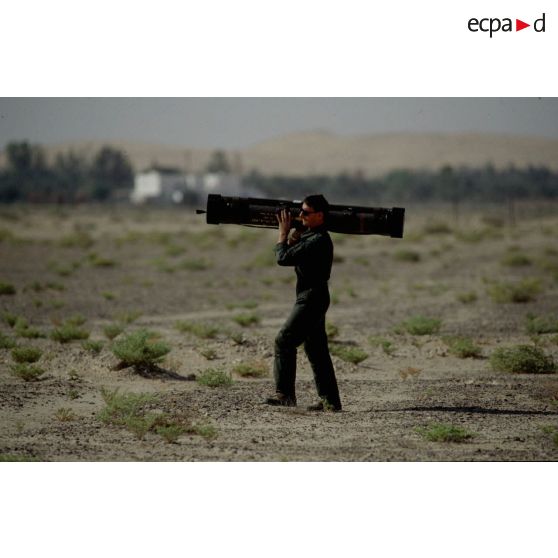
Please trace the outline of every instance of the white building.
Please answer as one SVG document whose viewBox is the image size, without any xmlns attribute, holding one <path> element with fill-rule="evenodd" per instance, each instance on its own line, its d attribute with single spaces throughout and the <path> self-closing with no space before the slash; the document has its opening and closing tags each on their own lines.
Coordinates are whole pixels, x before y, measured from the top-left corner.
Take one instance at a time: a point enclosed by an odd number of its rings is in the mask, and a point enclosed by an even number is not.
<svg viewBox="0 0 558 558">
<path fill-rule="evenodd" d="M 152 201 L 180 203 L 184 200 L 184 195 L 187 189 L 186 178 L 183 174 L 172 170 L 152 169 L 135 175 L 134 186 L 130 198 L 133 203 L 140 204 Z"/>
<path fill-rule="evenodd" d="M 253 189 L 248 190 L 243 186 L 241 177 L 237 175 L 221 173 L 207 173 L 203 175 L 186 174 L 170 169 L 152 169 L 135 175 L 134 188 L 130 196 L 132 203 L 139 204 L 150 202 L 179 204 L 189 201 L 193 203 L 204 201 L 208 194 L 220 194 L 226 196 L 239 196 L 262 197 L 262 193 Z"/>
</svg>

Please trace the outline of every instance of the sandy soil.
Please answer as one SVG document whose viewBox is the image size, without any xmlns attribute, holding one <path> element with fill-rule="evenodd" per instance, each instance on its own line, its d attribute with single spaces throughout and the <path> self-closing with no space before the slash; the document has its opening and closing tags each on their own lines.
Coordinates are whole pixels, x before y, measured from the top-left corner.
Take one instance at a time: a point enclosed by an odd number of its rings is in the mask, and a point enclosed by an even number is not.
<svg viewBox="0 0 558 558">
<path fill-rule="evenodd" d="M 481 212 L 462 213 L 453 232 L 430 232 L 435 221 L 456 225 L 447 208 L 409 208 L 405 240 L 335 235 L 336 259 L 331 286 L 333 302 L 327 318 L 339 331 L 335 339 L 340 346 L 362 348 L 369 356 L 357 366 L 334 356 L 344 409 L 341 413 L 309 413 L 303 408 L 316 400 L 311 373 L 303 353 L 299 357 L 298 408 L 269 408 L 261 402 L 274 391 L 271 375 L 273 339 L 293 302 L 293 271 L 273 265 L 274 232 L 235 226 L 208 226 L 190 211 L 84 207 L 72 209 L 18 207 L 0 210 L 1 282 L 13 285 L 17 293 L 0 295 L 0 313 L 24 317 L 46 337 L 34 339 L 21 337 L 3 320 L 0 332 L 20 345 L 37 347 L 44 352 L 37 364 L 46 372 L 36 381 L 26 382 L 10 373 L 13 362 L 10 349 L 0 349 L 0 458 L 34 459 L 44 461 L 469 461 L 551 461 L 558 457 L 553 437 L 558 430 L 558 380 L 555 375 L 509 374 L 492 370 L 488 357 L 497 348 L 536 341 L 548 355 L 558 358 L 558 334 L 541 334 L 534 340 L 526 331 L 527 314 L 556 317 L 558 306 L 558 220 L 547 207 L 547 216 L 518 215 L 517 225 L 510 227 Z M 213 426 L 215 436 L 188 430 L 171 443 L 152 430 L 141 439 L 128 428 L 99 420 L 105 404 L 101 390 L 117 390 L 121 393 L 149 393 L 156 396 L 146 411 L 165 414 L 192 425 Z M 122 336 L 144 327 L 158 333 L 173 348 L 157 370 L 142 375 L 132 367 L 120 369 L 103 328 L 128 318 Z M 488 294 L 491 282 L 538 277 L 542 291 L 527 303 L 496 303 Z M 48 337 L 57 324 L 77 314 L 83 317 L 91 340 L 106 341 L 99 355 L 85 349 L 79 341 L 61 344 Z M 435 423 L 462 427 L 475 435 L 463 443 L 429 442 L 419 430 Z M 418 336 L 393 331 L 402 321 L 419 314 L 443 320 L 439 333 Z M 444 338 L 453 335 L 469 336 L 481 349 L 481 358 L 462 358 L 452 355 Z M 233 375 L 231 386 L 210 388 L 190 378 L 214 367 Z M 207 339 L 177 330 L 178 321 L 212 325 L 220 329 L 216 337 Z M 235 365 L 252 361 L 265 362 L 269 372 L 262 378 L 244 378 L 232 371 Z M 523 266 L 507 266 L 502 259 L 518 251 L 530 260 Z M 239 314 L 254 314 L 260 322 L 244 328 L 233 319 Z M 389 355 L 373 341 L 378 337 L 391 342 Z M 477 300 L 460 302 L 459 295 L 474 292 Z"/>
</svg>

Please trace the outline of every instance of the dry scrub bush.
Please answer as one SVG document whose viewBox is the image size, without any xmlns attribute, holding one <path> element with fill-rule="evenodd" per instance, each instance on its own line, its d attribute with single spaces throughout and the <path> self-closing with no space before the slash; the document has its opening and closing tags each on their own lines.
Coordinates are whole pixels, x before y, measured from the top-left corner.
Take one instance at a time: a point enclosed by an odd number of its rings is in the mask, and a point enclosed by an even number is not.
<svg viewBox="0 0 558 558">
<path fill-rule="evenodd" d="M 336 356 L 342 360 L 348 362 L 355 364 L 358 364 L 366 359 L 369 355 L 364 351 L 358 347 L 341 345 L 337 343 L 332 343 L 329 348 L 332 355 Z"/>
<path fill-rule="evenodd" d="M 103 328 L 103 332 L 106 337 L 110 340 L 112 341 L 113 340 L 125 330 L 124 325 L 116 323 L 118 324 L 109 324 Z"/>
<path fill-rule="evenodd" d="M 514 252 L 503 257 L 500 263 L 504 266 L 513 267 L 524 267 L 532 265 L 532 260 L 522 253 L 516 253 Z"/>
<path fill-rule="evenodd" d="M 537 294 L 542 291 L 540 280 L 531 278 L 516 282 L 505 282 L 495 283 L 488 287 L 488 293 L 495 302 L 500 303 L 522 303 L 529 302 L 535 299 Z"/>
<path fill-rule="evenodd" d="M 6 336 L 0 332 L 0 349 L 11 349 L 16 346 L 16 342 L 11 338 Z"/>
<path fill-rule="evenodd" d="M 445 424 L 435 423 L 424 427 L 420 427 L 415 430 L 429 441 L 440 442 L 462 443 L 474 437 L 474 434 L 461 427 Z"/>
<path fill-rule="evenodd" d="M 490 355 L 490 364 L 494 370 L 513 373 L 528 373 L 539 374 L 554 373 L 556 370 L 556 366 L 551 356 L 547 356 L 540 348 L 529 345 L 518 345 L 514 347 L 497 349 Z"/>
<path fill-rule="evenodd" d="M 45 335 L 37 329 L 33 327 L 31 327 L 26 319 L 21 317 L 18 317 L 13 327 L 14 330 L 17 336 L 20 337 L 32 339 L 41 338 Z"/>
<path fill-rule="evenodd" d="M 113 317 L 115 320 L 124 324 L 130 324 L 134 322 L 142 315 L 140 311 L 130 310 L 131 311 L 126 311 L 115 314 Z"/>
<path fill-rule="evenodd" d="M 166 354 L 170 352 L 171 348 L 165 343 L 158 341 L 159 335 L 153 332 L 143 329 L 137 331 L 129 334 L 122 338 L 115 341 L 111 348 L 114 355 L 121 360 L 121 366 L 127 366 L 152 365 L 162 360 Z"/>
<path fill-rule="evenodd" d="M 81 346 L 86 350 L 94 354 L 99 354 L 104 346 L 104 342 L 100 340 L 87 340 L 82 342 Z"/>
<path fill-rule="evenodd" d="M 63 422 L 67 422 L 75 420 L 77 418 L 74 412 L 69 408 L 61 407 L 55 412 L 55 417 L 58 421 Z"/>
<path fill-rule="evenodd" d="M 44 370 L 39 367 L 32 364 L 26 363 L 18 363 L 10 367 L 11 374 L 24 380 L 25 381 L 34 381 L 38 379 L 43 373 L 44 375 Z"/>
<path fill-rule="evenodd" d="M 390 356 L 394 353 L 395 349 L 392 342 L 385 338 L 378 336 L 369 336 L 368 341 L 372 347 L 381 347 L 384 353 Z"/>
<path fill-rule="evenodd" d="M 526 328 L 528 333 L 534 334 L 558 333 L 558 318 L 553 316 L 539 317 L 530 314 L 527 317 L 527 324 Z"/>
<path fill-rule="evenodd" d="M 1 281 L 0 282 L 0 295 L 14 295 L 16 294 L 16 290 L 14 286 L 12 284 Z"/>
<path fill-rule="evenodd" d="M 338 336 L 339 332 L 339 328 L 337 326 L 330 322 L 326 322 L 326 326 L 325 327 L 328 340 L 331 340 Z"/>
<path fill-rule="evenodd" d="M 233 382 L 230 374 L 228 374 L 223 370 L 219 368 L 210 368 L 205 370 L 200 373 L 196 380 L 200 385 L 202 385 L 213 388 L 220 387 L 226 387 L 230 386 Z"/>
<path fill-rule="evenodd" d="M 476 345 L 473 342 L 470 338 L 462 337 L 445 337 L 443 340 L 449 348 L 450 353 L 460 358 L 477 358 L 481 356 L 481 349 Z"/>
<path fill-rule="evenodd" d="M 14 361 L 18 363 L 34 363 L 38 361 L 42 355 L 42 351 L 40 349 L 33 347 L 29 347 L 21 346 L 12 349 L 11 354 Z"/>
<path fill-rule="evenodd" d="M 419 253 L 415 251 L 409 250 L 401 249 L 394 252 L 394 259 L 401 261 L 415 263 L 420 261 L 421 257 Z"/>
<path fill-rule="evenodd" d="M 72 319 L 67 320 L 60 326 L 51 331 L 50 338 L 63 344 L 76 340 L 81 340 L 88 339 L 90 332 L 82 328 Z"/>
<path fill-rule="evenodd" d="M 215 338 L 218 334 L 220 330 L 216 327 L 208 324 L 203 324 L 184 321 L 179 321 L 175 323 L 175 328 L 179 331 L 183 333 L 190 333 L 200 338 L 209 339 Z"/>
<path fill-rule="evenodd" d="M 252 361 L 250 362 L 244 362 L 240 363 L 233 367 L 233 372 L 237 374 L 242 377 L 255 378 L 263 377 L 268 375 L 268 368 L 267 364 L 263 361 Z"/>
<path fill-rule="evenodd" d="M 475 302 L 478 298 L 477 293 L 473 291 L 469 291 L 467 292 L 457 293 L 456 297 L 458 301 L 464 304 L 469 304 Z"/>
<path fill-rule="evenodd" d="M 248 327 L 260 323 L 260 318 L 258 314 L 252 313 L 242 313 L 231 318 L 237 323 L 243 327 Z"/>
</svg>

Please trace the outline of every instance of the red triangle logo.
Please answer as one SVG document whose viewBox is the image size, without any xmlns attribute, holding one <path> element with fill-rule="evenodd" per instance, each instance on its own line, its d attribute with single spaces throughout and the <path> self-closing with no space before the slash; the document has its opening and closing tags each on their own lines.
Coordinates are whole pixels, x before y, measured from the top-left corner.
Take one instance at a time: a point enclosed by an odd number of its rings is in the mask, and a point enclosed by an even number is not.
<svg viewBox="0 0 558 558">
<path fill-rule="evenodd" d="M 524 22 L 518 19 L 516 19 L 516 31 L 519 31 L 528 27 L 530 27 L 530 24 Z"/>
</svg>

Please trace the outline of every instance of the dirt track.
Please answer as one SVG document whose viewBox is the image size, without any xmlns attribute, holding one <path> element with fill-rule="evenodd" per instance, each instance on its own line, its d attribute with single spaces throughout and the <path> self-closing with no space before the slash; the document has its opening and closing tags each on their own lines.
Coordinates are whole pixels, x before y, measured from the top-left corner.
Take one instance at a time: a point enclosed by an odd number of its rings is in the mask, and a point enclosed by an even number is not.
<svg viewBox="0 0 558 558">
<path fill-rule="evenodd" d="M 15 286 L 16 295 L 0 295 L 0 312 L 20 316 L 48 337 L 34 339 L 19 338 L 4 320 L 0 332 L 21 345 L 39 347 L 44 353 L 37 364 L 46 371 L 38 381 L 26 382 L 10 374 L 11 350 L 0 348 L 0 457 L 57 461 L 199 460 L 206 461 L 344 461 L 557 460 L 558 451 L 552 437 L 558 429 L 558 381 L 554 375 L 510 374 L 494 371 L 487 359 L 496 348 L 534 342 L 525 327 L 528 314 L 556 317 L 558 306 L 558 218 L 523 218 L 512 228 L 486 214 L 461 215 L 458 230 L 432 229 L 432 211 L 407 209 L 406 240 L 371 237 L 335 236 L 336 261 L 330 286 L 333 302 L 327 318 L 339 331 L 334 340 L 341 347 L 360 347 L 369 356 L 357 366 L 334 357 L 344 409 L 341 413 L 312 414 L 302 409 L 316 400 L 310 370 L 303 354 L 299 357 L 298 409 L 271 409 L 260 402 L 273 391 L 271 373 L 261 378 L 243 378 L 234 373 L 232 386 L 211 388 L 183 379 L 211 367 L 230 372 L 237 363 L 263 360 L 271 371 L 273 338 L 289 310 L 294 291 L 293 271 L 272 265 L 273 231 L 207 226 L 191 213 L 174 211 L 83 208 L 73 210 L 5 208 L 0 213 L 1 281 Z M 149 411 L 187 418 L 194 423 L 214 426 L 214 437 L 186 431 L 172 444 L 151 430 L 141 439 L 126 427 L 102 423 L 98 416 L 105 405 L 100 389 L 157 395 Z M 120 369 L 102 329 L 128 317 L 123 335 L 142 327 L 157 332 L 172 348 L 158 371 L 144 378 L 131 368 Z M 541 289 L 532 302 L 498 304 L 488 294 L 493 281 L 515 281 L 537 277 Z M 80 314 L 92 340 L 106 340 L 97 356 L 76 341 L 61 345 L 47 336 L 57 323 Z M 463 443 L 428 442 L 418 429 L 435 423 L 464 427 L 475 436 Z M 442 319 L 438 333 L 417 336 L 393 331 L 402 321 L 419 314 Z M 480 348 L 480 358 L 459 358 L 451 354 L 444 338 L 453 335 L 469 336 Z M 179 322 L 210 324 L 218 329 L 217 337 L 205 339 L 176 329 Z M 536 343 L 558 361 L 558 335 L 552 333 L 537 336 Z M 233 319 L 239 314 L 254 314 L 260 323 L 244 328 Z M 507 255 L 525 254 L 530 263 L 510 266 Z M 451 216 L 438 210 L 436 220 L 451 225 Z M 477 300 L 462 303 L 458 296 L 474 291 Z M 387 353 L 373 338 L 391 342 Z"/>
</svg>

